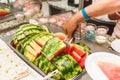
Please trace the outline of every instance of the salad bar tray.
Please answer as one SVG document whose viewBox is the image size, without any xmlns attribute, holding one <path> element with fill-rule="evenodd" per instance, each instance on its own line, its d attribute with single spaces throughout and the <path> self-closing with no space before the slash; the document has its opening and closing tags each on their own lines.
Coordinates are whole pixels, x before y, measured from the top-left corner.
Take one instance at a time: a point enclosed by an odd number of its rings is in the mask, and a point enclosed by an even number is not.
<svg viewBox="0 0 120 80">
<path fill-rule="evenodd" d="M 83 43 L 79 43 L 77 44 L 73 42 L 69 45 L 69 49 L 67 46 L 65 42 L 64 41 L 66 37 L 65 33 L 64 35 L 63 27 L 64 23 L 69 19 L 72 14 L 71 12 L 67 12 L 67 13 L 53 16 L 46 18 L 41 18 L 36 20 L 32 20 L 28 23 L 25 23 L 17 26 L 20 28 L 12 35 L 3 38 L 3 39 L 16 54 L 32 68 L 41 75 L 43 76 L 44 80 L 46 80 L 46 78 L 46 77 L 51 76 L 48 78 L 47 79 L 48 80 L 80 80 L 86 72 L 84 66 L 84 62 L 86 58 L 90 52 L 90 48 L 86 45 Z M 48 75 L 52 73 L 57 70 L 58 70 L 58 73 L 54 75 L 54 74 L 50 76 L 50 75 Z M 37 21 L 39 22 L 36 22 Z"/>
<path fill-rule="evenodd" d="M 47 75 L 34 64 L 24 57 L 24 55 L 22 54 L 17 50 L 16 49 L 12 44 L 13 44 L 13 37 L 15 36 L 12 35 L 5 37 L 4 40 L 16 54 L 24 61 L 32 68 L 37 72 L 44 77 Z M 57 26 L 53 24 L 46 24 L 46 25 L 48 29 L 49 30 L 51 30 L 49 31 L 55 33 L 58 32 L 63 32 L 63 29 L 62 28 Z M 79 80 L 86 72 L 84 68 L 83 71 L 79 74 L 78 75 L 73 77 L 74 78 L 69 78 L 72 80 Z M 49 80 L 49 79 L 48 78 L 48 80 Z"/>
</svg>

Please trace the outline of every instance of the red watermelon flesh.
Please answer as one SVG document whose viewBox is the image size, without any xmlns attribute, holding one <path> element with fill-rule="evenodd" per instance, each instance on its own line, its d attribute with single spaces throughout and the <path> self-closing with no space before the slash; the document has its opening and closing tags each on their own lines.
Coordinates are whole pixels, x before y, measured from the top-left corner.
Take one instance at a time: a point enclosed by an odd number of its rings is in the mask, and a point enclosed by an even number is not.
<svg viewBox="0 0 120 80">
<path fill-rule="evenodd" d="M 107 76 L 109 80 L 120 80 L 120 65 L 110 62 L 104 61 L 100 61 L 99 60 L 98 65 L 106 76 Z"/>
<path fill-rule="evenodd" d="M 65 40 L 66 35 L 64 33 L 58 32 L 59 33 L 54 33 L 54 36 L 59 38 L 59 39 L 63 41 L 64 40 Z"/>
</svg>

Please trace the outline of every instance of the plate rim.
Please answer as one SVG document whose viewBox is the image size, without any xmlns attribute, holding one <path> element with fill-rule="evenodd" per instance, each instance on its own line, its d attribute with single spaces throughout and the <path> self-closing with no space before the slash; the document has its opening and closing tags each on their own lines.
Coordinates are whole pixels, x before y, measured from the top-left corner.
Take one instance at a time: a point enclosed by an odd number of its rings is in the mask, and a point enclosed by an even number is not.
<svg viewBox="0 0 120 80">
<path fill-rule="evenodd" d="M 120 53 L 120 50 L 116 49 L 117 48 L 113 46 L 119 41 L 120 43 L 120 39 L 116 39 L 112 41 L 110 45 L 113 50 L 119 53 Z"/>
<path fill-rule="evenodd" d="M 117 55 L 112 53 L 109 53 L 109 52 L 95 52 L 91 54 L 86 58 L 86 60 L 85 60 L 85 68 L 88 74 L 93 80 L 109 80 L 108 77 L 102 72 L 102 70 L 100 70 L 100 68 L 98 67 L 98 64 L 97 67 L 96 66 L 94 68 L 97 68 L 91 72 L 91 69 L 90 69 L 91 66 L 93 68 L 93 66 L 92 65 L 96 65 L 97 64 L 89 63 L 90 62 L 90 60 L 92 60 L 94 62 L 96 61 L 96 58 L 100 58 L 101 56 L 105 56 L 106 55 L 106 56 L 113 56 L 114 57 L 114 59 L 116 58 L 118 60 L 119 59 L 120 60 L 120 56 Z M 101 76 L 102 75 L 102 78 L 100 78 L 98 79 L 98 76 Z M 91 59 L 95 57 L 96 57 L 95 59 Z M 107 57 L 107 59 L 109 58 L 110 59 L 110 57 Z M 96 73 L 98 73 L 98 75 Z M 98 71 L 98 72 L 95 71 Z M 90 65 L 88 66 L 88 65 Z M 99 73 L 101 73 L 99 74 Z M 98 73 L 99 72 L 99 73 Z"/>
</svg>

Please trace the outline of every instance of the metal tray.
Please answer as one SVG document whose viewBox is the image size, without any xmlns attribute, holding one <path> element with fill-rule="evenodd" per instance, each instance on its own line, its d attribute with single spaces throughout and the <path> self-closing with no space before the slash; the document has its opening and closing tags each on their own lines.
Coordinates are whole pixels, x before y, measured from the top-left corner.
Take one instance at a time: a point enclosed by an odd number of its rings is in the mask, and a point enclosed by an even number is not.
<svg viewBox="0 0 120 80">
<path fill-rule="evenodd" d="M 13 35 L 9 35 L 11 36 L 8 36 L 3 39 L 14 52 L 24 61 L 32 68 L 37 72 L 44 77 L 47 76 L 41 71 L 43 70 L 41 70 L 31 62 L 27 60 L 24 56 L 25 55 L 23 55 L 17 51 L 14 47 L 13 45 L 12 47 L 12 43 Z M 58 25 L 47 23 L 49 24 L 45 24 L 50 32 L 54 33 L 57 32 L 64 32 L 63 28 L 60 26 L 56 26 Z M 86 72 L 84 68 L 83 72 L 82 72 L 78 75 L 74 77 L 71 79 L 69 80 L 79 80 L 81 76 L 82 77 Z"/>
<path fill-rule="evenodd" d="M 7 37 L 3 39 L 14 52 L 26 63 L 38 73 L 44 77 L 47 75 L 43 73 L 45 72 L 41 72 L 43 71 L 41 70 L 36 66 L 25 58 L 24 55 L 23 55 L 16 50 L 12 45 L 12 43 L 11 45 L 12 41 L 13 37 L 12 39 L 13 35 L 9 35 L 11 36 L 7 36 Z M 80 79 L 86 72 L 84 68 L 83 72 L 82 72 L 78 75 L 74 77 L 71 79 L 69 80 L 80 80 Z"/>
</svg>

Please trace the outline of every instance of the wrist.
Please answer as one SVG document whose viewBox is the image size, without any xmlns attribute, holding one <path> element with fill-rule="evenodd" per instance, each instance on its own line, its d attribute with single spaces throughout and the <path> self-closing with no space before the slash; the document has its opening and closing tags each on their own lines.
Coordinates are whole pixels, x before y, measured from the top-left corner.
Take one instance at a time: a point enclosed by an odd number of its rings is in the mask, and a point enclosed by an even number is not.
<svg viewBox="0 0 120 80">
<path fill-rule="evenodd" d="M 90 20 L 90 18 L 85 9 L 84 7 L 81 11 L 81 12 L 83 16 L 86 20 Z"/>
<path fill-rule="evenodd" d="M 73 17 L 75 23 L 78 24 L 80 22 L 85 20 L 85 19 L 82 14 L 81 11 L 78 11 Z"/>
<path fill-rule="evenodd" d="M 73 16 L 72 15 L 72 19 L 73 23 L 78 24 L 81 20 L 81 18 L 79 17 L 81 17 L 78 12 Z"/>
</svg>

